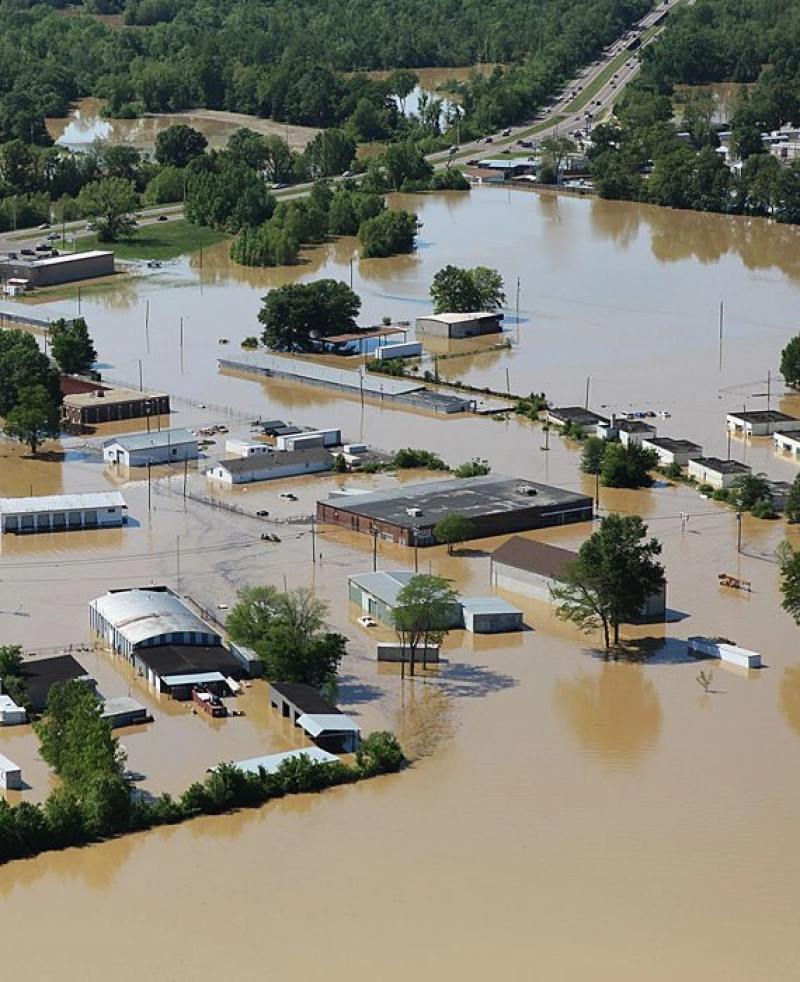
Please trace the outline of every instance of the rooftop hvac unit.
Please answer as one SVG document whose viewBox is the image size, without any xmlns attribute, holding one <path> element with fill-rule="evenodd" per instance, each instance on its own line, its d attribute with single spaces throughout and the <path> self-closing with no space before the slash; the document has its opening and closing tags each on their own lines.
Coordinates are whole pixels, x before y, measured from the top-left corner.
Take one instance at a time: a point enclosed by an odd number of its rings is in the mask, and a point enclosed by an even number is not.
<svg viewBox="0 0 800 982">
<path fill-rule="evenodd" d="M 533 496 L 537 494 L 537 489 L 529 485 L 521 484 L 516 486 L 516 492 L 523 495 L 529 496 Z"/>
<path fill-rule="evenodd" d="M 408 516 L 414 517 L 418 517 L 422 516 L 423 512 L 421 508 L 415 507 L 410 507 L 405 510 Z"/>
</svg>

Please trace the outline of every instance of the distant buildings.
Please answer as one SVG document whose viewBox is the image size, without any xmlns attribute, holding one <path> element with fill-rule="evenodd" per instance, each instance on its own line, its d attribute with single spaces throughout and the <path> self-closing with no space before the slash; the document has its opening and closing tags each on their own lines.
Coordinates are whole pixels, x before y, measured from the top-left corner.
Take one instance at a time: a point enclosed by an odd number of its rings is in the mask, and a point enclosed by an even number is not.
<svg viewBox="0 0 800 982">
<path fill-rule="evenodd" d="M 127 506 L 121 492 L 107 492 L 14 498 L 0 498 L 0 532 L 25 533 L 91 529 L 122 526 L 127 520 Z"/>
<path fill-rule="evenodd" d="M 590 410 L 579 407 L 552 407 L 545 410 L 544 417 L 545 421 L 553 425 L 562 426 L 570 425 L 579 428 L 585 435 L 598 435 L 599 427 L 608 427 L 610 423 L 609 419 Z"/>
<path fill-rule="evenodd" d="M 317 502 L 317 520 L 364 534 L 372 535 L 404 545 L 430 546 L 435 543 L 433 528 L 440 520 L 454 513 L 465 516 L 472 522 L 475 538 L 593 520 L 593 500 L 585 495 L 502 475 L 490 475 L 480 477 L 437 481 L 400 487 L 395 490 L 343 496 L 334 494 L 325 500 Z"/>
<path fill-rule="evenodd" d="M 766 436 L 771 435 L 779 431 L 783 433 L 792 433 L 800 431 L 800 419 L 788 415 L 774 410 L 748 411 L 728 413 L 726 419 L 727 427 L 730 431 L 752 437 Z"/>
<path fill-rule="evenodd" d="M 687 466 L 690 460 L 701 457 L 703 450 L 701 446 L 687 440 L 679 440 L 666 437 L 653 437 L 642 439 L 642 446 L 647 449 L 655 450 L 658 455 L 660 466 L 666 466 L 677 465 L 683 468 Z"/>
<path fill-rule="evenodd" d="M 103 459 L 108 463 L 131 467 L 175 463 L 197 458 L 199 454 L 198 439 L 186 429 L 179 428 L 158 431 L 137 433 L 108 440 L 103 445 Z"/>
<path fill-rule="evenodd" d="M 7 258 L 0 260 L 0 278 L 25 281 L 27 287 L 43 287 L 80 281 L 115 274 L 114 253 L 110 251 L 93 250 L 84 252 L 66 253 L 56 256 L 49 255 L 45 258 L 31 257 Z"/>
</svg>

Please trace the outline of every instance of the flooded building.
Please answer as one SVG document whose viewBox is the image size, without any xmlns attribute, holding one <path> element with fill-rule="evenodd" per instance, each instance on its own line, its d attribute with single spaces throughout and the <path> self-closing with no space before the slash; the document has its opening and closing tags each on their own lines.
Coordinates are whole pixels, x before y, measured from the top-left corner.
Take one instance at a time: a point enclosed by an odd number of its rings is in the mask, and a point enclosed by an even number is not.
<svg viewBox="0 0 800 982">
<path fill-rule="evenodd" d="M 227 439 L 225 445 L 226 453 L 232 454 L 241 458 L 246 458 L 254 455 L 267 454 L 273 452 L 272 447 L 262 442 L 237 439 Z"/>
<path fill-rule="evenodd" d="M 53 685 L 73 681 L 79 681 L 94 690 L 96 686 L 95 681 L 82 664 L 69 654 L 65 653 L 51 657 L 26 659 L 23 666 L 23 676 L 30 705 L 37 712 L 45 709 L 49 693 Z"/>
<path fill-rule="evenodd" d="M 197 458 L 199 454 L 198 440 L 189 430 L 182 428 L 150 432 L 143 432 L 110 439 L 103 444 L 103 459 L 108 463 L 131 467 L 175 463 Z"/>
<path fill-rule="evenodd" d="M 21 790 L 23 785 L 21 768 L 7 757 L 0 753 L 0 789 L 5 790 Z"/>
<path fill-rule="evenodd" d="M 335 753 L 350 753 L 357 751 L 360 741 L 360 727 L 340 710 L 321 696 L 313 687 L 299 683 L 270 683 L 270 704 L 274 710 L 300 728 L 322 749 Z"/>
<path fill-rule="evenodd" d="M 462 616 L 464 629 L 470 633 L 479 634 L 505 633 L 519 631 L 524 628 L 523 612 L 513 605 L 498 596 L 462 598 L 461 603 Z"/>
<path fill-rule="evenodd" d="M 690 477 L 694 477 L 699 483 L 709 485 L 716 489 L 727 489 L 734 485 L 738 477 L 751 474 L 751 467 L 743 462 L 732 460 L 724 460 L 714 457 L 699 457 L 689 461 L 687 470 Z"/>
<path fill-rule="evenodd" d="M 26 280 L 28 287 L 42 287 L 76 282 L 114 274 L 114 252 L 99 250 L 92 250 L 40 258 L 7 258 L 0 261 L 0 278 Z"/>
<path fill-rule="evenodd" d="M 420 336 L 430 336 L 451 339 L 462 339 L 500 333 L 502 329 L 503 314 L 498 312 L 446 313 L 427 315 L 416 319 L 416 333 Z"/>
<path fill-rule="evenodd" d="M 119 728 L 128 726 L 139 725 L 153 720 L 147 708 L 136 700 L 129 696 L 124 696 L 105 700 L 100 715 L 111 723 L 112 728 Z"/>
<path fill-rule="evenodd" d="M 493 474 L 474 478 L 454 479 L 404 486 L 395 490 L 342 496 L 333 493 L 327 500 L 317 502 L 317 519 L 322 522 L 385 539 L 407 546 L 429 546 L 435 544 L 434 529 L 438 522 L 452 514 L 459 514 L 469 519 L 473 527 L 473 538 L 477 538 L 593 520 L 593 501 L 589 496 L 507 476 Z"/>
<path fill-rule="evenodd" d="M 233 762 L 232 766 L 244 772 L 257 774 L 262 770 L 269 774 L 275 774 L 286 760 L 304 757 L 316 764 L 334 763 L 339 762 L 339 758 L 334 754 L 328 752 L 316 746 L 304 748 Z"/>
<path fill-rule="evenodd" d="M 27 722 L 27 714 L 24 708 L 16 704 L 12 697 L 5 693 L 0 692 L 0 726 L 20 725 Z"/>
<path fill-rule="evenodd" d="M 664 437 L 651 437 L 642 440 L 642 446 L 647 449 L 655 450 L 658 455 L 660 466 L 668 466 L 676 464 L 681 467 L 686 467 L 690 460 L 701 457 L 704 449 L 699 445 L 687 440 L 681 440 Z"/>
<path fill-rule="evenodd" d="M 728 413 L 726 419 L 727 430 L 752 437 L 765 436 L 771 435 L 778 431 L 785 433 L 791 433 L 800 432 L 800 419 L 796 418 L 775 410 L 748 411 Z"/>
<path fill-rule="evenodd" d="M 563 427 L 568 425 L 578 428 L 586 435 L 598 435 L 599 428 L 608 428 L 610 424 L 609 418 L 598 414 L 590 410 L 579 407 L 552 407 L 545 410 L 544 417 L 547 422 L 553 425 Z"/>
<path fill-rule="evenodd" d="M 348 580 L 349 600 L 364 612 L 389 627 L 394 627 L 393 613 L 398 604 L 398 596 L 401 591 L 416 575 L 413 571 L 398 570 L 400 571 L 376 571 L 350 576 Z M 454 605 L 450 626 L 457 627 L 461 625 L 462 616 L 459 605 Z"/>
<path fill-rule="evenodd" d="M 619 439 L 623 446 L 636 445 L 641 445 L 643 441 L 657 436 L 657 426 L 639 419 L 622 419 L 615 422 L 616 427 Z"/>
<path fill-rule="evenodd" d="M 491 559 L 490 578 L 493 587 L 548 603 L 553 603 L 552 591 L 563 583 L 565 567 L 578 559 L 578 554 L 570 550 L 518 536 L 514 536 L 493 552 Z M 666 612 L 666 582 L 645 603 L 638 614 L 641 619 L 662 618 Z"/>
<path fill-rule="evenodd" d="M 137 418 L 153 417 L 170 414 L 170 396 L 159 392 L 147 392 L 119 387 L 111 387 L 88 380 L 62 377 L 62 392 L 64 396 L 62 404 L 62 420 L 71 426 L 77 427 Z"/>
<path fill-rule="evenodd" d="M 790 433 L 780 430 L 773 433 L 773 439 L 776 451 L 784 453 L 788 453 L 795 457 L 800 456 L 800 433 Z"/>
<path fill-rule="evenodd" d="M 0 498 L 0 533 L 26 533 L 119 527 L 127 522 L 127 506 L 121 492 L 97 492 L 90 493 L 10 498 Z"/>
<path fill-rule="evenodd" d="M 330 453 L 321 447 L 307 449 L 301 449 L 253 455 L 247 457 L 221 461 L 206 471 L 207 477 L 232 485 L 294 477 L 303 475 L 330 471 L 333 466 L 333 459 Z"/>
</svg>

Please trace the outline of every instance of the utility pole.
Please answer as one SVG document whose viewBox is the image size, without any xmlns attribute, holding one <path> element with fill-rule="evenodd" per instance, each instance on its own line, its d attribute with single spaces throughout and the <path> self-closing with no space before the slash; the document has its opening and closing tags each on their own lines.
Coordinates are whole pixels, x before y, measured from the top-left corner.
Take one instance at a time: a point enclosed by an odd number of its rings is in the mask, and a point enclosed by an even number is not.
<svg viewBox="0 0 800 982">
<path fill-rule="evenodd" d="M 148 458 L 147 463 L 147 480 L 148 502 L 148 513 L 152 512 L 151 511 L 151 460 L 152 459 Z"/>
<path fill-rule="evenodd" d="M 736 514 L 737 524 L 737 553 L 741 555 L 742 549 L 742 518 L 741 503 L 737 503 L 737 510 Z"/>
<path fill-rule="evenodd" d="M 689 520 L 689 514 L 685 512 L 680 512 L 679 517 L 681 521 L 681 534 L 683 535 Z"/>
<path fill-rule="evenodd" d="M 146 346 L 146 350 L 148 355 L 150 354 L 149 325 L 150 301 L 146 299 L 145 310 L 145 326 Z"/>
<path fill-rule="evenodd" d="M 184 328 L 184 319 L 182 316 L 180 319 L 180 371 L 182 375 L 184 371 L 183 352 Z"/>
<path fill-rule="evenodd" d="M 415 525 L 413 529 L 414 537 L 414 565 L 415 573 L 418 573 L 419 569 L 418 560 L 418 549 L 419 527 Z"/>
<path fill-rule="evenodd" d="M 139 381 L 139 391 L 142 392 L 143 390 L 142 361 L 141 359 L 137 359 L 138 363 Z"/>
<path fill-rule="evenodd" d="M 370 533 L 373 539 L 372 560 L 372 566 L 373 572 L 377 571 L 377 540 L 378 530 L 376 526 L 372 525 L 370 528 Z"/>
<path fill-rule="evenodd" d="M 180 595 L 181 585 L 180 562 L 180 535 L 176 533 L 176 590 Z"/>
<path fill-rule="evenodd" d="M 312 564 L 316 564 L 316 549 L 315 540 L 316 536 L 315 529 L 315 523 L 316 521 L 315 516 L 311 516 L 311 532 L 312 554 Z"/>
<path fill-rule="evenodd" d="M 587 411 L 589 407 L 589 403 L 590 387 L 591 377 L 589 376 L 586 380 L 585 401 L 585 405 L 584 407 Z"/>
</svg>

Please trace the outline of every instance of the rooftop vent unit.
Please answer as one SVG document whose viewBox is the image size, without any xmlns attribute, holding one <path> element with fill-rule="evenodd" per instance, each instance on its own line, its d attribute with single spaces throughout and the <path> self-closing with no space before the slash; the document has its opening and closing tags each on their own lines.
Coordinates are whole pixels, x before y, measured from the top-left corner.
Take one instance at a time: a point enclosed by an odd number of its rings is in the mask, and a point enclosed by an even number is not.
<svg viewBox="0 0 800 982">
<path fill-rule="evenodd" d="M 410 507 L 406 508 L 406 515 L 413 517 L 418 517 L 422 516 L 423 512 L 421 508 L 415 507 Z"/>
<path fill-rule="evenodd" d="M 533 496 L 537 494 L 537 489 L 529 485 L 525 484 L 521 484 L 516 486 L 516 492 L 519 494 L 529 496 Z"/>
</svg>

